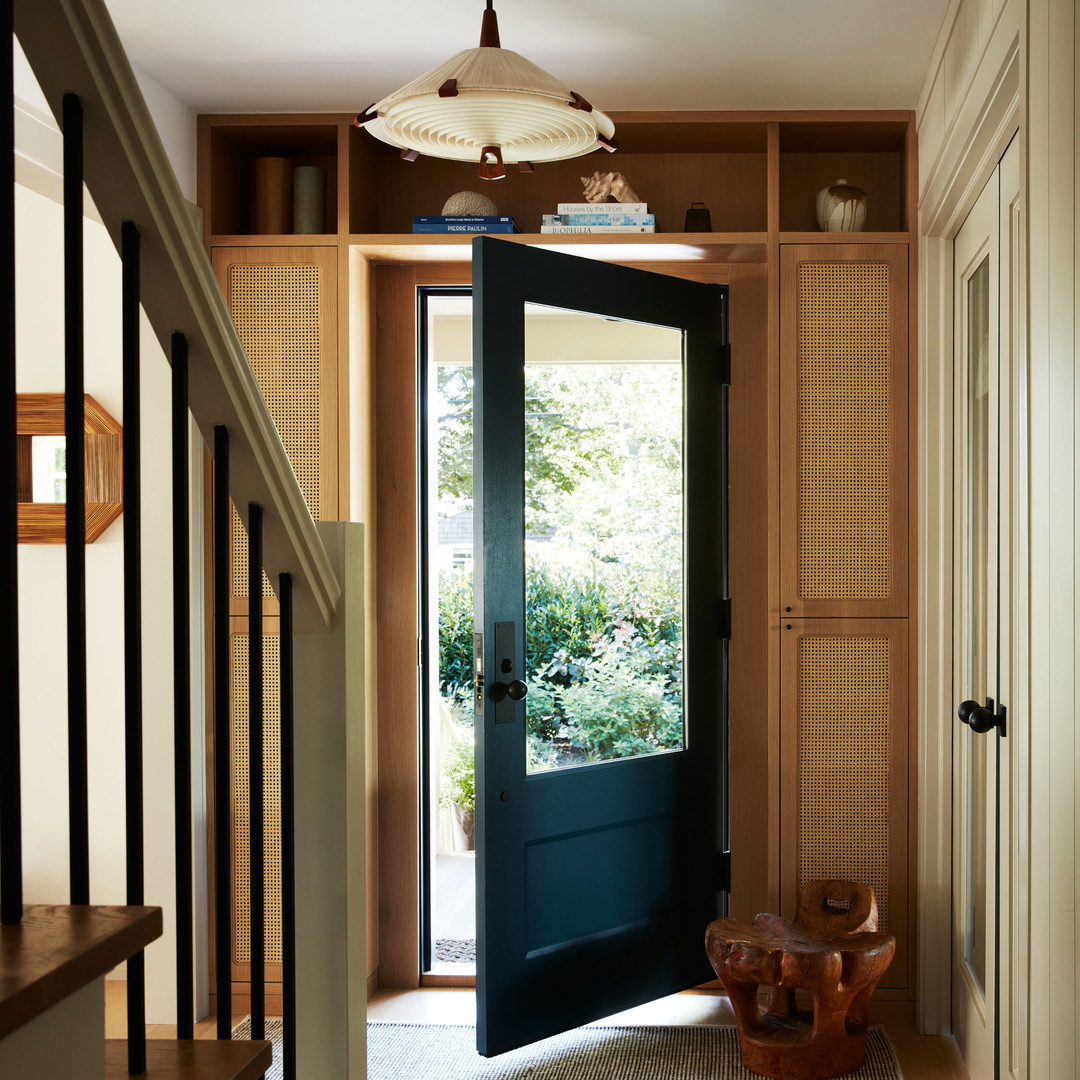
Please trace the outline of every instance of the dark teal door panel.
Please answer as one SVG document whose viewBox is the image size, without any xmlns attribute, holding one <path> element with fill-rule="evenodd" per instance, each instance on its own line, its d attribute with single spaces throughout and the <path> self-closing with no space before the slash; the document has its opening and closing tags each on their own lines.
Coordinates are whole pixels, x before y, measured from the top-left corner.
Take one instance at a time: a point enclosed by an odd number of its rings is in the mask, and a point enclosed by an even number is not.
<svg viewBox="0 0 1080 1080">
<path fill-rule="evenodd" d="M 488 1057 L 711 978 L 703 947 L 704 928 L 726 903 L 717 878 L 717 853 L 726 847 L 727 641 L 720 613 L 727 598 L 727 390 L 724 377 L 727 289 L 483 238 L 474 241 L 475 508 L 476 550 L 483 555 L 477 578 L 475 628 L 482 636 L 482 670 L 477 705 L 477 1046 Z M 583 750 L 573 731 L 549 731 L 544 765 L 527 764 L 526 688 L 541 694 L 525 645 L 527 488 L 528 428 L 557 410 L 545 396 L 550 385 L 595 386 L 584 365 L 593 361 L 589 333 L 604 328 L 573 321 L 582 314 L 676 334 L 675 366 L 681 381 L 681 430 L 672 468 L 681 471 L 677 539 L 681 562 L 680 633 L 677 645 L 634 637 L 637 654 L 624 646 L 638 630 L 612 615 L 620 651 L 595 647 L 593 689 L 610 687 L 611 715 L 631 717 L 602 750 Z M 651 344 L 635 345 L 629 338 L 623 365 L 649 363 Z M 542 346 L 552 373 L 546 382 L 525 373 Z M 531 524 L 541 546 L 560 529 Z M 625 385 L 643 369 L 630 367 L 615 379 Z M 574 330 L 561 346 L 557 334 L 562 323 Z M 589 699 L 591 722 L 596 724 L 597 696 Z M 573 443 L 560 445 L 564 460 L 573 454 Z M 666 647 L 669 667 L 657 668 Z M 613 404 L 609 423 L 621 422 Z"/>
</svg>

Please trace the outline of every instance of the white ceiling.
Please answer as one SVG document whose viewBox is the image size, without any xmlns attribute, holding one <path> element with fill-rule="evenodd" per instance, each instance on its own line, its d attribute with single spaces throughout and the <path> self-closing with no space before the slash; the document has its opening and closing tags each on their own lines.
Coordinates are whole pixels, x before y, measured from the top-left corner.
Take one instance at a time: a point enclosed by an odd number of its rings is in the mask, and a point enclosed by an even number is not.
<svg viewBox="0 0 1080 1080">
<path fill-rule="evenodd" d="M 496 0 L 503 47 L 518 51 L 605 110 L 913 108 L 949 0 Z M 460 50 L 477 45 L 483 0 L 249 0 L 106 0 L 133 63 L 199 112 L 359 111 Z"/>
</svg>

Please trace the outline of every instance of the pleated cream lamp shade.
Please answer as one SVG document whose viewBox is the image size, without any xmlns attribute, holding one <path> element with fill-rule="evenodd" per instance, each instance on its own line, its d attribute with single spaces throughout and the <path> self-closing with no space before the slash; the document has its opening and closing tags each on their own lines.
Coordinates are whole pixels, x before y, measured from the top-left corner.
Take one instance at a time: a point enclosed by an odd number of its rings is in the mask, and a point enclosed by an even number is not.
<svg viewBox="0 0 1080 1080">
<path fill-rule="evenodd" d="M 480 162 L 479 175 L 487 180 L 504 177 L 503 164 L 516 162 L 523 171 L 530 171 L 532 162 L 555 161 L 581 156 L 601 146 L 614 151 L 614 125 L 611 119 L 561 82 L 519 54 L 500 47 L 496 14 L 487 0 L 479 48 L 466 49 L 370 107 L 355 120 L 377 138 L 401 149 L 404 158 L 412 161 L 421 154 L 437 158 Z"/>
</svg>

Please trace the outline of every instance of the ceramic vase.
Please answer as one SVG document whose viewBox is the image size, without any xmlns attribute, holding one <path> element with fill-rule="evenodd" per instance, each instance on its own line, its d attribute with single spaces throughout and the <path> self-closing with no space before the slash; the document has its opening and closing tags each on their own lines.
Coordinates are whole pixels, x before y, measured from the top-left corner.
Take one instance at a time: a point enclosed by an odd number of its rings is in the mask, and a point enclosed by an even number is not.
<svg viewBox="0 0 1080 1080">
<path fill-rule="evenodd" d="M 293 189 L 294 198 L 293 231 L 297 234 L 322 234 L 326 232 L 326 170 L 315 166 L 300 166 L 295 169 Z"/>
<path fill-rule="evenodd" d="M 816 205 L 817 220 L 820 230 L 828 232 L 855 232 L 863 230 L 866 222 L 867 204 L 867 195 L 862 189 L 848 184 L 846 179 L 838 179 L 834 184 L 824 188 L 817 194 Z"/>
<path fill-rule="evenodd" d="M 451 807 L 451 820 L 453 843 L 453 850 L 458 851 L 474 851 L 475 819 L 474 810 L 467 810 L 454 803 Z"/>
</svg>

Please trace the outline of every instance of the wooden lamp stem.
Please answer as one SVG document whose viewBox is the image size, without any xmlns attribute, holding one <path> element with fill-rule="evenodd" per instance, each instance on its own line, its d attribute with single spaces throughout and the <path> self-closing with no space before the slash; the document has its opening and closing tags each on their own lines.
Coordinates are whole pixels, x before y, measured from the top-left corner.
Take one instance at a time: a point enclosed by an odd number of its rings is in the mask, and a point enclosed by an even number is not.
<svg viewBox="0 0 1080 1080">
<path fill-rule="evenodd" d="M 500 48 L 501 46 L 497 19 L 497 15 L 492 6 L 492 0 L 487 0 L 487 7 L 483 14 L 480 39 L 479 43 L 480 47 Z"/>
</svg>

